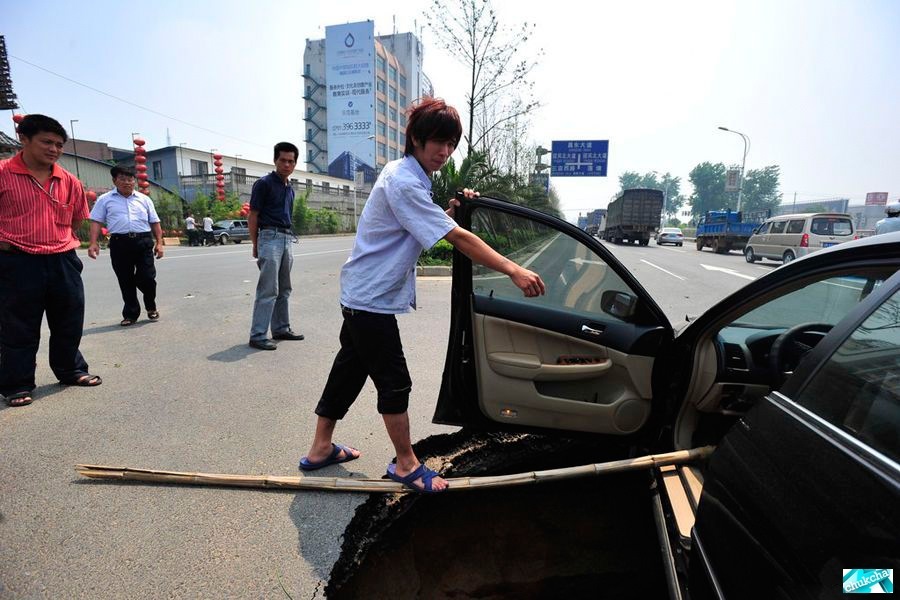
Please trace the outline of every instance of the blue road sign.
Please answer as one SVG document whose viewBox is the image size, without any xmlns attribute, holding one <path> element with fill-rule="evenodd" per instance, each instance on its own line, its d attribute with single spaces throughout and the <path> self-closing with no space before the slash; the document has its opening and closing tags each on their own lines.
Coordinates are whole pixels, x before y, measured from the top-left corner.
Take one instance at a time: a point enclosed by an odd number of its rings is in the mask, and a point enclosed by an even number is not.
<svg viewBox="0 0 900 600">
<path fill-rule="evenodd" d="M 551 176 L 555 177 L 560 176 L 583 177 L 600 176 L 605 177 L 607 174 L 608 140 L 596 140 L 592 141 L 552 141 Z"/>
</svg>

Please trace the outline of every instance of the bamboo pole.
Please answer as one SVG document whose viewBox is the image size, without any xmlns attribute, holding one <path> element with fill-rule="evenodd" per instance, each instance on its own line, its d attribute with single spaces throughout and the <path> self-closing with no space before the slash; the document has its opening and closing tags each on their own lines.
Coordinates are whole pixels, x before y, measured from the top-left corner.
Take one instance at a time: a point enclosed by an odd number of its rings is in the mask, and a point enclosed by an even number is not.
<svg viewBox="0 0 900 600">
<path fill-rule="evenodd" d="M 336 477 L 245 475 L 198 473 L 80 464 L 75 467 L 80 475 L 89 478 L 187 485 L 335 491 L 396 493 L 412 491 L 399 483 L 388 479 L 376 479 Z M 660 466 L 686 463 L 706 458 L 715 447 L 706 446 L 693 449 L 565 468 L 496 476 L 449 478 L 449 491 L 496 488 L 557 481 L 628 471 L 648 469 Z"/>
</svg>

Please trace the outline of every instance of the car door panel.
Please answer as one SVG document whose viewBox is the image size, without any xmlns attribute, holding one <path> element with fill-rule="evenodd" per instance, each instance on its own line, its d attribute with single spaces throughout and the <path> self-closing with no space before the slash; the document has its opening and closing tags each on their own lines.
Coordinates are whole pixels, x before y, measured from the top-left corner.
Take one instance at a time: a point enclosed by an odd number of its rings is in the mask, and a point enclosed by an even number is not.
<svg viewBox="0 0 900 600">
<path fill-rule="evenodd" d="M 480 199 L 457 211 L 457 220 L 465 224 L 472 211 L 482 211 L 473 230 L 490 244 L 520 264 L 543 276 L 548 294 L 539 298 L 525 298 L 506 276 L 473 265 L 463 256 L 455 252 L 451 335 L 441 394 L 435 416 L 435 422 L 486 426 L 492 429 L 538 428 L 624 435 L 637 432 L 650 418 L 652 393 L 651 379 L 655 356 L 672 338 L 671 328 L 660 310 L 628 272 L 599 242 L 569 224 L 540 213 L 489 199 Z M 626 297 L 621 313 L 608 303 L 609 293 Z"/>
</svg>

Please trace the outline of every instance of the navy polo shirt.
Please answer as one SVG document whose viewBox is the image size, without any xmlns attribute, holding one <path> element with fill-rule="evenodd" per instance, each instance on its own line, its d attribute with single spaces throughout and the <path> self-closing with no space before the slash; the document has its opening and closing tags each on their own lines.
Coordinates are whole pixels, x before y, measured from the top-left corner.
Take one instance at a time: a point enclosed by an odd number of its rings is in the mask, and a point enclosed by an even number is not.
<svg viewBox="0 0 900 600">
<path fill-rule="evenodd" d="M 292 213 L 295 194 L 290 183 L 284 183 L 278 174 L 274 171 L 255 182 L 252 188 L 250 203 L 250 209 L 258 212 L 258 225 L 262 226 L 292 228 Z"/>
</svg>

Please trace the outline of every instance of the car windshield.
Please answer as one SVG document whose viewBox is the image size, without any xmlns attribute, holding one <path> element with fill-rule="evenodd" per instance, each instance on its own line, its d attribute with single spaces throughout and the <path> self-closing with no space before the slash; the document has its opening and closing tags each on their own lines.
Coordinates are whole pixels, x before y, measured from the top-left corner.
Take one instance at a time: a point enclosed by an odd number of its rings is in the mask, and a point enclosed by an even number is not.
<svg viewBox="0 0 900 600">
<path fill-rule="evenodd" d="M 682 233 L 680 229 L 676 228 L 664 228 L 661 233 L 668 234 L 680 234 Z"/>
<path fill-rule="evenodd" d="M 214 226 L 215 226 L 223 228 L 228 228 L 232 225 L 232 221 L 219 221 L 214 224 Z"/>
<path fill-rule="evenodd" d="M 748 312 L 729 325 L 735 327 L 759 329 L 780 329 L 792 327 L 800 323 L 821 323 L 833 325 L 842 319 L 890 274 L 876 274 L 865 276 L 846 274 L 812 282 L 778 297 Z"/>
<path fill-rule="evenodd" d="M 821 235 L 844 236 L 850 236 L 853 232 L 852 224 L 849 219 L 837 217 L 813 218 L 810 230 L 811 233 Z"/>
</svg>

